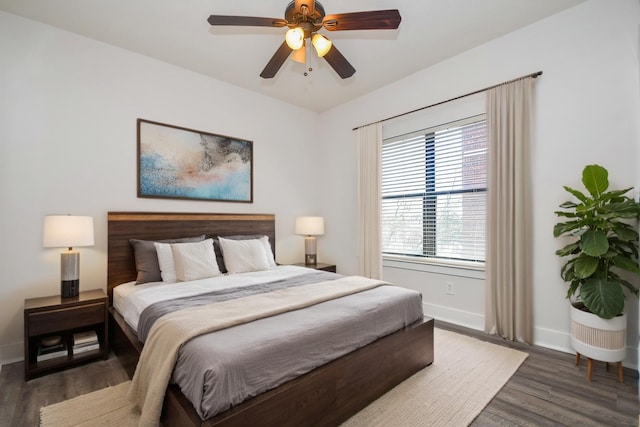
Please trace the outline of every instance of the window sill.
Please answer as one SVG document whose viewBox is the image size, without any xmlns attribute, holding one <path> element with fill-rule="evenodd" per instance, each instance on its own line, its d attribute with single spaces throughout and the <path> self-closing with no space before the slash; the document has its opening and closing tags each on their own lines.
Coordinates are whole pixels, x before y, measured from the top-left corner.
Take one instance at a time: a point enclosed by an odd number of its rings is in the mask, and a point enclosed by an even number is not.
<svg viewBox="0 0 640 427">
<path fill-rule="evenodd" d="M 383 255 L 383 267 L 431 273 L 464 277 L 483 280 L 485 278 L 484 265 L 480 265 L 476 263 L 457 261 L 438 261 L 418 259 L 410 257 Z"/>
</svg>

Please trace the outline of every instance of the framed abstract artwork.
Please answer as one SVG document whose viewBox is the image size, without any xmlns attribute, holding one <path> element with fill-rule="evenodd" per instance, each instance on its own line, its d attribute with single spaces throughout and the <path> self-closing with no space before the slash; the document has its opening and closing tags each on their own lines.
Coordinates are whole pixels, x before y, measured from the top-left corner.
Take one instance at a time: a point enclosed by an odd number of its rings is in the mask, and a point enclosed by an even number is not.
<svg viewBox="0 0 640 427">
<path fill-rule="evenodd" d="M 146 120 L 137 119 L 138 187 L 138 197 L 182 199 L 253 203 L 253 142 L 249 141 Z"/>
</svg>

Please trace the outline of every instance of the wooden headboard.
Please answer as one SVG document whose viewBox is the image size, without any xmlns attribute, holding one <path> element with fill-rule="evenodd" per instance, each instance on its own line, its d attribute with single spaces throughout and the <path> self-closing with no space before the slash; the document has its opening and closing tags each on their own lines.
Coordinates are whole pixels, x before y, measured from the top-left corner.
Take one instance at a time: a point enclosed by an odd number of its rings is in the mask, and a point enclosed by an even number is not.
<svg viewBox="0 0 640 427">
<path fill-rule="evenodd" d="M 121 284 L 135 280 L 137 275 L 133 250 L 128 239 L 156 240 L 189 237 L 203 234 L 209 237 L 256 234 L 268 236 L 275 256 L 275 215 L 269 214 L 228 214 L 206 213 L 168 213 L 146 212 L 108 212 L 108 275 L 107 280 L 109 301 L 112 302 L 113 288 Z"/>
</svg>

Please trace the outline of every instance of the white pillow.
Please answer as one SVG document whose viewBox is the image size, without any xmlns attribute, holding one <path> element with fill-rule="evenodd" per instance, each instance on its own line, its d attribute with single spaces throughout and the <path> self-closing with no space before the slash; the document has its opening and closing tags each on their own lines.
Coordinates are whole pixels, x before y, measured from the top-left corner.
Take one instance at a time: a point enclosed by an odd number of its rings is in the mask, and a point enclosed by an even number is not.
<svg viewBox="0 0 640 427">
<path fill-rule="evenodd" d="M 176 273 L 174 263 L 173 255 L 170 243 L 153 242 L 156 249 L 161 276 L 163 283 L 176 283 L 177 281 Z"/>
<path fill-rule="evenodd" d="M 173 256 L 176 277 L 178 281 L 188 281 L 201 279 L 215 276 L 221 274 L 215 256 L 212 239 L 207 239 L 200 242 L 186 243 L 174 243 L 170 245 Z"/>
<path fill-rule="evenodd" d="M 233 240 L 218 237 L 222 251 L 224 261 L 226 268 L 229 273 L 240 273 L 245 272 L 266 270 L 271 268 L 262 239 L 240 240 Z"/>
<path fill-rule="evenodd" d="M 263 236 L 259 239 L 263 244 L 265 249 L 265 254 L 270 267 L 276 267 L 277 264 L 276 264 L 271 246 L 269 242 L 269 239 L 267 235 Z"/>
</svg>

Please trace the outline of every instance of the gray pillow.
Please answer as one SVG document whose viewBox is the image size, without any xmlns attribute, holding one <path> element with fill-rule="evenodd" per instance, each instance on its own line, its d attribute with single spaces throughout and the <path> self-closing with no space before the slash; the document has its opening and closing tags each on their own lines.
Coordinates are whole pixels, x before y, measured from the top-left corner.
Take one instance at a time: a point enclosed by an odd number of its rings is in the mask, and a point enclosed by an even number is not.
<svg viewBox="0 0 640 427">
<path fill-rule="evenodd" d="M 156 250 L 153 241 L 130 239 L 130 243 L 133 249 L 137 273 L 136 284 L 141 284 L 149 282 L 157 282 L 162 281 Z M 157 242 L 170 243 L 184 243 L 204 241 L 205 235 L 192 237 L 175 239 L 158 240 Z"/>
</svg>

